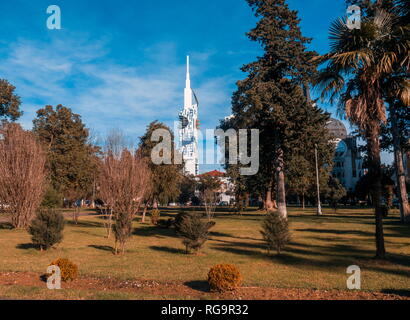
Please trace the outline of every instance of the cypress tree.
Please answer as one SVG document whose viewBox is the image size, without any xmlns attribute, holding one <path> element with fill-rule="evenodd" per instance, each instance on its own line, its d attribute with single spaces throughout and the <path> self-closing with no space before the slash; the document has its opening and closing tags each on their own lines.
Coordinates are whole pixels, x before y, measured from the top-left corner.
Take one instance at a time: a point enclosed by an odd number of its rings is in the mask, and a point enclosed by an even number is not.
<svg viewBox="0 0 410 320">
<path fill-rule="evenodd" d="M 238 88 L 232 99 L 233 104 L 232 109 L 234 117 L 227 123 L 222 123 L 222 127 L 230 126 L 239 129 L 260 129 L 260 172 L 255 176 L 250 178 L 259 185 L 258 189 L 265 194 L 265 205 L 268 210 L 273 208 L 272 195 L 275 194 L 279 212 L 282 217 L 287 217 L 285 184 L 286 162 L 297 153 L 303 155 L 308 148 L 308 157 L 312 157 L 315 143 L 323 150 L 329 149 L 329 138 L 325 125 L 330 117 L 309 100 L 308 85 L 316 71 L 316 67 L 311 61 L 318 54 L 307 50 L 306 46 L 311 40 L 302 35 L 296 11 L 290 10 L 285 0 L 247 0 L 250 6 L 259 20 L 255 28 L 248 33 L 248 37 L 262 46 L 265 53 L 254 62 L 244 66 L 241 70 L 248 74 L 247 78 L 238 82 Z"/>
</svg>

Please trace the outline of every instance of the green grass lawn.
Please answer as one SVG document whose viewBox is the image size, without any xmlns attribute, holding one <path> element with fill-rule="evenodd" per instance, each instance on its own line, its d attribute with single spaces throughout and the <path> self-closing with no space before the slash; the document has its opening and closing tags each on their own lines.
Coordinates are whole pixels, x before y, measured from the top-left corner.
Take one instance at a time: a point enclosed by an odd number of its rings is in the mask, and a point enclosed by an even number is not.
<svg viewBox="0 0 410 320">
<path fill-rule="evenodd" d="M 264 215 L 256 211 L 250 211 L 240 216 L 226 212 L 218 212 L 215 219 L 216 225 L 212 230 L 210 238 L 200 255 L 186 255 L 180 239 L 176 237 L 173 230 L 163 229 L 135 221 L 134 225 L 135 229 L 133 237 L 128 242 L 126 255 L 116 256 L 111 253 L 115 240 L 104 238 L 105 231 L 99 216 L 82 216 L 78 225 L 74 225 L 68 218 L 63 241 L 57 248 L 43 253 L 32 247 L 29 235 L 23 230 L 8 230 L 4 224 L 0 225 L 0 272 L 9 271 L 23 271 L 41 274 L 45 272 L 48 264 L 56 258 L 67 258 L 78 264 L 82 276 L 125 279 L 140 279 L 162 281 L 179 281 L 186 282 L 206 280 L 207 273 L 211 266 L 221 263 L 232 263 L 238 266 L 244 277 L 244 286 L 253 286 L 291 288 L 346 289 L 346 267 L 354 264 L 360 266 L 362 271 L 362 289 L 374 291 L 397 291 L 410 289 L 410 226 L 400 224 L 397 212 L 391 214 L 385 221 L 385 241 L 389 259 L 386 263 L 372 260 L 375 252 L 374 235 L 374 218 L 370 209 L 360 209 L 340 208 L 336 214 L 330 209 L 324 208 L 325 216 L 316 217 L 313 209 L 289 208 L 289 218 L 292 235 L 292 240 L 281 256 L 267 256 L 260 232 L 260 225 Z M 162 210 L 162 217 L 172 216 L 176 211 L 170 208 Z M 31 291 L 26 289 L 28 297 Z"/>
</svg>

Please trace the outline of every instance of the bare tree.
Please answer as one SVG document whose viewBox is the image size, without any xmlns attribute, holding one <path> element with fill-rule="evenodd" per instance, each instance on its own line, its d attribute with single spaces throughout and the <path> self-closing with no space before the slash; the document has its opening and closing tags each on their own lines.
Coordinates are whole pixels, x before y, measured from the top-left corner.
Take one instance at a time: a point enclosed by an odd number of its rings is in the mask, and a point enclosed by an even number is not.
<svg viewBox="0 0 410 320">
<path fill-rule="evenodd" d="M 140 157 L 137 152 L 133 154 L 127 149 L 123 149 L 119 158 L 111 152 L 106 153 L 103 158 L 100 166 L 99 191 L 101 199 L 105 202 L 108 214 L 107 235 L 109 236 L 114 220 L 116 223 L 116 229 L 119 226 L 124 229 L 129 229 L 129 224 L 135 217 L 141 204 L 147 197 L 150 189 L 151 173 L 145 160 Z M 117 234 L 121 234 L 120 238 L 116 237 L 116 253 L 118 241 L 123 251 L 124 251 L 126 236 L 122 230 L 115 230 Z"/>
<path fill-rule="evenodd" d="M 214 216 L 216 207 L 217 198 L 217 194 L 221 187 L 221 183 L 219 179 L 215 177 L 208 175 L 204 175 L 200 177 L 198 186 L 200 191 L 202 200 L 203 200 L 208 221 L 211 221 Z"/>
<path fill-rule="evenodd" d="M 11 223 L 16 228 L 27 228 L 35 214 L 42 200 L 44 190 L 45 178 L 45 164 L 46 158 L 44 152 L 32 133 L 24 130 L 18 124 L 10 123 L 3 125 L 0 129 L 0 202 L 11 215 Z"/>
</svg>

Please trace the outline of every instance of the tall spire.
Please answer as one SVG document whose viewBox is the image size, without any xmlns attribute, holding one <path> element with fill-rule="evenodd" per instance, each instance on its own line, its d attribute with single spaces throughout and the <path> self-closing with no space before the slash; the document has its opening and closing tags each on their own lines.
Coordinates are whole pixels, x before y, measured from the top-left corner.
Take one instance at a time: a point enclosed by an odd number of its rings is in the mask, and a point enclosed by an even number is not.
<svg viewBox="0 0 410 320">
<path fill-rule="evenodd" d="M 187 65 L 186 82 L 186 89 L 190 89 L 191 88 L 190 79 L 190 58 L 191 57 L 187 56 Z"/>
<path fill-rule="evenodd" d="M 186 80 L 186 84 L 184 92 L 184 107 L 187 108 L 191 108 L 192 104 L 192 94 L 190 76 L 190 60 L 188 55 L 187 58 L 187 69 Z"/>
</svg>

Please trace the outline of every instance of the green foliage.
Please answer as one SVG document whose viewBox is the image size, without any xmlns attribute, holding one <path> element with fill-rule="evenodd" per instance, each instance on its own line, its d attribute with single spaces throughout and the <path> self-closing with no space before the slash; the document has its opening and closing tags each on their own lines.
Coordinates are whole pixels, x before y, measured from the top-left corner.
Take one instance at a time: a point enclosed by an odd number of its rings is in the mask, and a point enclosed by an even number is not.
<svg viewBox="0 0 410 320">
<path fill-rule="evenodd" d="M 316 72 L 316 67 L 310 60 L 318 54 L 305 49 L 310 40 L 304 37 L 300 30 L 297 12 L 290 10 L 285 0 L 247 0 L 258 19 L 257 25 L 247 34 L 250 39 L 259 43 L 264 51 L 257 61 L 245 65 L 241 70 L 247 73 L 247 78 L 237 83 L 238 87 L 232 98 L 232 118 L 221 122 L 221 128 L 225 130 L 232 128 L 236 129 L 251 128 L 259 129 L 260 166 L 258 174 L 248 177 L 244 177 L 239 174 L 237 165 L 226 164 L 227 173 L 235 182 L 237 186 L 237 194 L 248 192 L 265 199 L 267 194 L 271 193 L 278 185 L 277 173 L 287 170 L 288 164 L 295 156 L 303 157 L 309 170 L 305 171 L 306 179 L 305 186 L 297 186 L 297 188 L 308 188 L 311 183 L 311 169 L 314 165 L 314 151 L 312 147 L 316 144 L 323 155 L 322 164 L 331 163 L 332 148 L 326 124 L 330 116 L 310 101 L 308 84 Z M 281 187 L 276 194 L 283 204 L 284 191 Z M 286 171 L 286 176 L 290 177 L 291 171 Z"/>
<path fill-rule="evenodd" d="M 210 270 L 208 274 L 208 282 L 210 286 L 212 291 L 216 291 L 220 292 L 231 291 L 241 286 L 243 278 L 239 270 L 235 265 L 229 264 L 220 264 L 213 266 Z"/>
<path fill-rule="evenodd" d="M 336 212 L 338 202 L 344 197 L 348 194 L 347 193 L 345 189 L 338 179 L 331 176 L 330 177 L 328 181 L 327 188 L 323 190 L 325 194 L 325 198 L 327 198 L 330 202 L 330 204 L 334 209 Z"/>
<path fill-rule="evenodd" d="M 64 258 L 60 258 L 50 263 L 50 266 L 54 265 L 59 267 L 61 272 L 61 280 L 65 282 L 70 281 L 74 281 L 78 276 L 78 266 L 69 260 Z"/>
<path fill-rule="evenodd" d="M 50 185 L 46 190 L 43 200 L 41 204 L 41 207 L 48 208 L 61 208 L 62 206 L 63 200 L 63 196 L 56 190 Z"/>
<path fill-rule="evenodd" d="M 181 204 L 185 204 L 192 200 L 192 199 L 195 195 L 195 191 L 197 183 L 193 176 L 183 176 L 181 180 L 180 189 L 180 194 L 178 198 L 178 202 Z"/>
<path fill-rule="evenodd" d="M 35 244 L 40 246 L 41 250 L 46 250 L 58 243 L 62 241 L 63 236 L 64 222 L 64 218 L 62 214 L 57 211 L 49 209 L 47 210 L 41 209 L 38 213 L 35 219 L 33 219 L 29 228 L 29 232 L 32 236 L 32 242 Z"/>
<path fill-rule="evenodd" d="M 22 114 L 22 111 L 19 110 L 21 104 L 20 97 L 14 93 L 15 87 L 6 80 L 0 78 L 0 120 L 4 120 L 9 119 L 13 121 L 17 120 Z"/>
<path fill-rule="evenodd" d="M 186 248 L 186 252 L 188 253 L 192 250 L 198 252 L 202 247 L 207 240 L 208 239 L 209 229 L 215 225 L 215 222 L 206 222 L 202 220 L 200 214 L 193 212 L 182 212 L 175 218 L 175 227 L 177 234 L 184 240 L 182 241 Z"/>
<path fill-rule="evenodd" d="M 98 148 L 89 144 L 89 131 L 82 122 L 80 115 L 73 113 L 69 108 L 59 105 L 54 109 L 51 105 L 37 111 L 37 117 L 33 121 L 33 131 L 43 145 L 47 152 L 47 167 L 50 174 L 49 178 L 54 189 L 63 194 L 66 199 L 75 200 L 91 195 L 92 191 L 96 169 Z"/>
<path fill-rule="evenodd" d="M 211 191 L 216 191 L 220 188 L 221 184 L 220 179 L 216 177 L 214 177 L 210 175 L 203 175 L 199 177 L 198 187 L 199 191 L 203 193 L 208 190 Z"/>
<path fill-rule="evenodd" d="M 270 212 L 262 223 L 262 229 L 261 233 L 264 239 L 267 244 L 268 252 L 272 250 L 276 250 L 279 255 L 281 252 L 290 241 L 291 237 L 289 229 L 288 220 L 284 218 L 277 212 Z"/>
<path fill-rule="evenodd" d="M 160 122 L 154 121 L 148 126 L 145 134 L 140 138 L 139 151 L 142 157 L 149 159 L 148 163 L 152 174 L 152 181 L 153 185 L 151 194 L 151 201 L 167 204 L 172 201 L 175 201 L 178 197 L 180 193 L 180 185 L 182 177 L 182 165 L 174 164 L 175 163 L 174 159 L 176 150 L 175 151 L 174 137 L 169 127 Z M 164 150 L 161 152 L 170 152 L 171 156 L 171 164 L 166 164 L 156 165 L 151 160 L 151 154 L 153 149 L 157 144 L 163 142 L 154 142 L 150 140 L 153 132 L 158 129 L 162 129 L 166 130 L 170 133 L 172 144 L 171 149 Z"/>
<path fill-rule="evenodd" d="M 151 212 L 151 222 L 153 225 L 157 225 L 158 223 L 158 222 L 160 215 L 160 210 L 156 209 L 153 209 Z"/>
<path fill-rule="evenodd" d="M 355 195 L 360 199 L 364 200 L 369 197 L 371 198 L 372 185 L 374 185 L 374 177 L 368 173 L 359 179 L 356 185 L 355 190 Z M 391 178 L 393 174 L 393 168 L 389 167 L 382 167 L 382 177 L 381 181 L 382 187 L 382 193 L 384 197 L 388 200 L 386 204 L 391 207 L 389 199 L 392 201 L 394 182 Z"/>
</svg>

